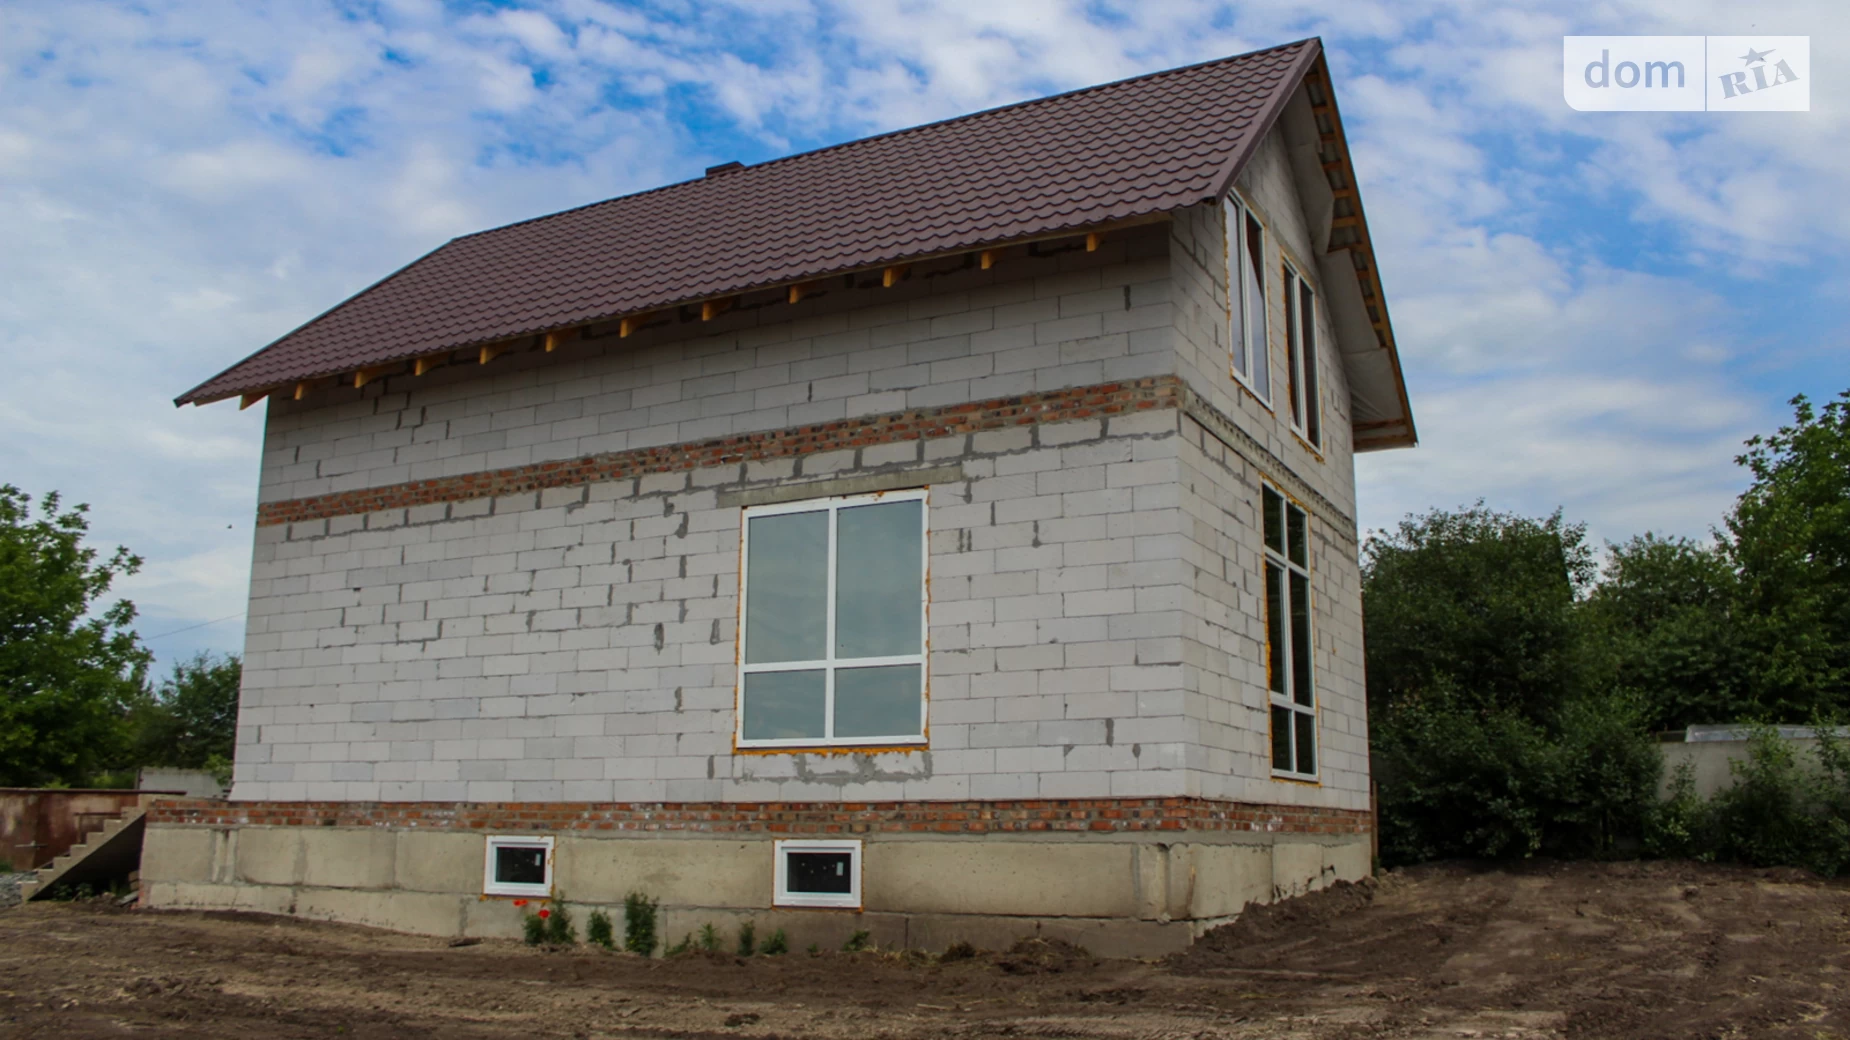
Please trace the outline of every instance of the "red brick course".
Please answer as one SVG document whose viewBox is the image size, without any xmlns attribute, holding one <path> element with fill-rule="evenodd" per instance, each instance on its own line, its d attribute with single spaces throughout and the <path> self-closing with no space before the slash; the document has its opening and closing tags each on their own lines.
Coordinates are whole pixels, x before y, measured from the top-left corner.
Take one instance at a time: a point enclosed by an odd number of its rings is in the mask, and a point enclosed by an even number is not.
<svg viewBox="0 0 1850 1040">
<path fill-rule="evenodd" d="M 273 525 L 521 493 L 822 452 L 1006 428 L 1084 419 L 1180 405 L 1181 383 L 1175 376 L 1163 376 L 884 414 L 679 444 L 632 450 L 262 504 L 258 512 L 258 525 Z"/>
<path fill-rule="evenodd" d="M 767 834 L 840 834 L 1209 831 L 1344 835 L 1370 833 L 1372 816 L 1366 811 L 1220 802 L 1194 798 L 1127 798 L 1121 799 L 851 803 L 451 803 L 156 801 L 146 815 L 150 824 L 228 826 L 325 826 L 477 831 L 762 833 Z"/>
</svg>

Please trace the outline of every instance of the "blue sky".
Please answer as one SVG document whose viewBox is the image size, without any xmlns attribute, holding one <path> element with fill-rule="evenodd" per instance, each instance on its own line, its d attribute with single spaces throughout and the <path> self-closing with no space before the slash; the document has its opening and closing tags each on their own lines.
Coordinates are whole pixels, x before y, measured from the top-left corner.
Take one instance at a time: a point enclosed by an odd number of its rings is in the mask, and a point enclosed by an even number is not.
<svg viewBox="0 0 1850 1040">
<path fill-rule="evenodd" d="M 1474 501 L 1536 514 L 1562 507 L 1601 538 L 1708 531 L 1743 485 L 1732 459 L 1744 437 L 1776 426 L 1795 392 L 1822 398 L 1850 386 L 1844 192 L 1850 161 L 1842 68 L 1850 14 L 1840 3 L 1742 4 L 1655 1 L 1505 5 L 1447 0 L 1070 2 L 1066 0 L 456 3 L 427 0 L 91 3 L 75 0 L 14 0 L 0 7 L 0 431 L 0 481 L 91 503 L 98 540 L 131 547 L 149 562 L 126 586 L 160 659 L 241 646 L 261 410 L 172 408 L 170 398 L 451 236 L 697 175 L 710 163 L 762 159 L 1031 97 L 1320 34 L 1328 47 L 1424 442 L 1417 450 L 1366 456 L 1358 464 L 1364 527 L 1387 526 L 1407 512 Z M 1579 114 L 1561 101 L 1562 34 L 1754 34 L 1812 36 L 1810 114 Z"/>
</svg>

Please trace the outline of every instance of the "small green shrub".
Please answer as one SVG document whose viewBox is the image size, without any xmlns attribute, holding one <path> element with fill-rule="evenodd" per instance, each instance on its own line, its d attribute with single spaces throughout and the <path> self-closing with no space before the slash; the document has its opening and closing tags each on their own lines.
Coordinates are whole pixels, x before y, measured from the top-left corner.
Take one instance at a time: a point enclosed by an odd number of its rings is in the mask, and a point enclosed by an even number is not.
<svg viewBox="0 0 1850 1040">
<path fill-rule="evenodd" d="M 737 955 L 743 957 L 751 957 L 756 951 L 755 926 L 751 921 L 745 921 L 739 927 L 737 941 Z"/>
<path fill-rule="evenodd" d="M 615 949 L 613 924 L 610 917 L 601 910 L 595 910 L 588 915 L 586 935 L 587 942 L 608 949 Z"/>
<path fill-rule="evenodd" d="M 1705 802 L 1695 794 L 1689 769 L 1681 769 L 1672 777 L 1670 797 L 1655 808 L 1645 831 L 1645 848 L 1654 855 L 1765 866 L 1795 866 L 1832 878 L 1850 870 L 1850 752 L 1834 732 L 1834 721 L 1822 720 L 1817 723 L 1816 769 L 1803 764 L 1797 748 L 1770 726 L 1751 726 L 1747 744 L 1748 758 L 1729 763 L 1734 782 Z"/>
<path fill-rule="evenodd" d="M 648 957 L 653 956 L 658 940 L 658 901 L 649 898 L 639 892 L 631 892 L 626 896 L 624 906 L 624 949 Z"/>
<path fill-rule="evenodd" d="M 545 942 L 547 933 L 547 920 L 536 913 L 529 912 L 523 915 L 523 939 L 527 945 L 536 946 Z"/>
<path fill-rule="evenodd" d="M 773 931 L 763 944 L 761 952 L 767 956 L 781 955 L 788 952 L 788 942 L 784 929 L 780 928 Z"/>
<path fill-rule="evenodd" d="M 720 948 L 720 939 L 716 927 L 709 922 L 702 925 L 699 934 L 699 945 L 702 950 L 710 952 L 717 952 Z"/>
<path fill-rule="evenodd" d="M 690 952 L 694 947 L 694 937 L 692 933 L 688 933 L 680 942 L 667 948 L 664 955 L 668 957 L 680 956 Z"/>
<path fill-rule="evenodd" d="M 812 942 L 807 948 L 807 952 L 811 957 L 820 956 L 820 949 L 818 944 Z"/>
<path fill-rule="evenodd" d="M 10 859 L 0 858 L 0 873 L 15 873 L 13 864 Z"/>
<path fill-rule="evenodd" d="M 549 910 L 540 912 L 546 917 L 546 941 L 555 945 L 571 945 L 577 943 L 577 936 L 572 916 L 565 904 L 558 901 Z"/>
<path fill-rule="evenodd" d="M 866 930 L 855 930 L 843 944 L 842 951 L 851 953 L 864 951 L 870 947 L 870 932 Z"/>
</svg>

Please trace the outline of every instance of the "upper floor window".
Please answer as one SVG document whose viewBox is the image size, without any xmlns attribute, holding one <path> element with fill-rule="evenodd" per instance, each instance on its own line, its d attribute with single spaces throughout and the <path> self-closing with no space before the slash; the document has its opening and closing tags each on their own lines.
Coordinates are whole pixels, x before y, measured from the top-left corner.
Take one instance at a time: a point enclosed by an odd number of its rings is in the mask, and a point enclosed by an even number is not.
<svg viewBox="0 0 1850 1040">
<path fill-rule="evenodd" d="M 738 744 L 743 747 L 904 744 L 922 742 L 925 733 L 926 491 L 917 490 L 747 508 L 744 517 Z"/>
<path fill-rule="evenodd" d="M 1315 779 L 1317 751 L 1315 690 L 1311 613 L 1308 520 L 1305 510 L 1268 485 L 1262 491 L 1267 667 L 1270 696 L 1270 737 L 1273 773 L 1300 779 Z"/>
<path fill-rule="evenodd" d="M 1231 365 L 1233 374 L 1269 405 L 1271 400 L 1271 378 L 1267 334 L 1264 232 L 1259 220 L 1235 197 L 1230 195 L 1224 209 L 1229 302 Z"/>
<path fill-rule="evenodd" d="M 1283 288 L 1286 324 L 1287 392 L 1291 425 L 1314 447 L 1321 449 L 1321 420 L 1317 378 L 1315 300 L 1312 288 L 1287 261 L 1283 266 Z"/>
</svg>

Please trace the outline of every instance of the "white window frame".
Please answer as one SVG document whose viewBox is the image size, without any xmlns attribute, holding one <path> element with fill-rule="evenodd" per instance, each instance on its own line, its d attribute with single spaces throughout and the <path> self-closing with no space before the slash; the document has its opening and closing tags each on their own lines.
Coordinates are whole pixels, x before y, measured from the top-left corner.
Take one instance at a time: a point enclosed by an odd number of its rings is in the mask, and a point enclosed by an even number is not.
<svg viewBox="0 0 1850 1040">
<path fill-rule="evenodd" d="M 1321 450 L 1321 415 L 1312 423 L 1312 410 L 1319 407 L 1314 368 L 1317 336 L 1315 330 L 1315 288 L 1288 258 L 1281 265 L 1285 311 L 1286 377 L 1290 428 L 1315 449 Z M 1305 293 L 1311 294 L 1311 306 L 1307 313 L 1304 304 Z"/>
<path fill-rule="evenodd" d="M 1282 691 L 1273 689 L 1272 618 L 1265 618 L 1268 707 L 1266 757 L 1275 778 L 1308 781 L 1317 781 L 1322 760 L 1314 646 L 1315 600 L 1311 567 L 1311 513 L 1277 486 L 1265 481 L 1260 498 L 1261 513 L 1266 509 L 1266 490 L 1279 498 L 1279 516 L 1282 552 L 1275 550 L 1265 539 L 1265 515 L 1261 516 L 1260 535 L 1263 568 L 1280 568 L 1280 604 L 1278 661 L 1284 678 Z M 1314 761 L 1312 770 L 1278 769 L 1273 758 L 1272 742 L 1274 735 L 1273 708 L 1290 710 L 1293 730 L 1289 736 L 1293 765 L 1298 765 L 1298 750 L 1295 738 L 1299 715 L 1310 719 Z M 1311 686 L 1308 705 L 1296 701 L 1297 681 L 1294 665 L 1293 598 L 1291 578 L 1293 574 L 1303 577 L 1306 596 L 1307 640 L 1312 644 L 1308 656 Z M 1291 535 L 1289 519 L 1293 509 L 1304 515 L 1304 563 L 1300 565 L 1291 560 Z M 1266 576 L 1262 573 L 1262 610 L 1272 610 L 1264 585 Z"/>
<path fill-rule="evenodd" d="M 863 842 L 859 840 L 782 839 L 774 841 L 774 906 L 860 909 L 862 905 Z M 849 851 L 851 892 L 843 894 L 819 893 L 793 893 L 788 890 L 787 853 L 831 853 Z"/>
<path fill-rule="evenodd" d="M 485 841 L 484 894 L 489 895 L 547 898 L 551 897 L 554 872 L 555 839 L 550 836 L 516 835 L 488 835 Z M 545 848 L 545 880 L 542 884 L 499 882 L 495 879 L 496 851 L 502 847 Z"/>
<path fill-rule="evenodd" d="M 1272 388 L 1276 381 L 1276 373 L 1272 372 L 1269 351 L 1269 318 L 1263 298 L 1267 265 L 1262 254 L 1256 268 L 1260 282 L 1260 301 L 1249 300 L 1247 273 L 1252 267 L 1247 229 L 1248 220 L 1258 225 L 1260 233 L 1260 252 L 1264 255 L 1265 226 L 1251 207 L 1230 191 L 1223 206 L 1224 267 L 1227 278 L 1230 372 L 1233 378 L 1269 408 L 1274 408 Z M 1266 382 L 1263 387 L 1258 383 L 1256 365 L 1261 358 L 1265 362 Z M 1253 316 L 1249 313 L 1257 305 L 1258 336 L 1252 335 Z"/>
<path fill-rule="evenodd" d="M 741 520 L 740 584 L 735 715 L 735 745 L 740 748 L 899 746 L 919 746 L 928 743 L 930 583 L 929 566 L 930 522 L 929 487 L 867 494 L 814 499 L 745 508 Z M 918 653 L 866 658 L 835 658 L 837 518 L 842 509 L 894 501 L 919 501 L 921 510 L 920 565 L 921 605 Z M 817 660 L 746 664 L 751 520 L 759 517 L 829 510 L 830 514 L 826 602 L 825 657 Z M 917 733 L 834 738 L 835 674 L 841 667 L 876 667 L 889 665 L 918 665 L 920 672 L 919 721 Z M 745 710 L 745 677 L 751 673 L 823 670 L 825 678 L 824 736 L 774 739 L 747 739 L 744 734 Z"/>
</svg>

